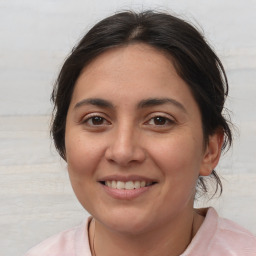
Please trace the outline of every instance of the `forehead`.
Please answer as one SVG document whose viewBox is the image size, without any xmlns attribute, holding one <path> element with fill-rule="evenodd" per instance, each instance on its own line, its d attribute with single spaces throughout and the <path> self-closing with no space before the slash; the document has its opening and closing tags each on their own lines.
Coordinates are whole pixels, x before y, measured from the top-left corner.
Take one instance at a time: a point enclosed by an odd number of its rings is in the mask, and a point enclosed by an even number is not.
<svg viewBox="0 0 256 256">
<path fill-rule="evenodd" d="M 80 76 L 78 79 L 91 73 L 101 72 L 102 76 L 105 71 L 105 75 L 112 76 L 126 72 L 126 74 L 130 72 L 130 76 L 140 74 L 140 75 L 145 74 L 153 68 L 155 76 L 161 70 L 161 74 L 166 71 L 173 73 L 173 75 L 178 75 L 174 69 L 171 60 L 171 56 L 163 51 L 161 51 L 146 44 L 142 43 L 136 43 L 112 48 L 104 52 L 91 61 L 82 71 Z M 156 66 L 161 66 L 161 69 L 156 69 Z"/>
<path fill-rule="evenodd" d="M 129 102 L 138 101 L 144 98 L 154 98 L 173 97 L 180 101 L 194 100 L 187 85 L 178 75 L 172 63 L 171 58 L 162 52 L 150 46 L 143 44 L 131 44 L 131 45 L 114 48 L 107 51 L 100 55 L 84 68 L 76 83 L 72 99 L 74 101 L 79 101 L 86 97 L 98 97 L 113 101 L 126 102 L 129 98 Z"/>
</svg>

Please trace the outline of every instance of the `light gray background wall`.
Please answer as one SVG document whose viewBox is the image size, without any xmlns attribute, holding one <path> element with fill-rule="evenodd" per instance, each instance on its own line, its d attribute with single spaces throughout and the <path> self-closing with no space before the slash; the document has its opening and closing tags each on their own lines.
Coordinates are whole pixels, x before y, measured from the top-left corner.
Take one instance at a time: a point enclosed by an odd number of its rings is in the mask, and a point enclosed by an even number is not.
<svg viewBox="0 0 256 256">
<path fill-rule="evenodd" d="M 256 88 L 255 84 L 256 78 L 256 0 L 217 0 L 213 1 L 197 0 L 169 0 L 133 1 L 115 0 L 101 1 L 77 0 L 73 1 L 63 0 L 8 0 L 0 0 L 0 193 L 0 255 L 16 256 L 24 254 L 27 249 L 48 236 L 78 223 L 87 215 L 76 200 L 70 187 L 65 165 L 58 157 L 49 138 L 48 130 L 51 107 L 49 100 L 52 85 L 63 60 L 78 39 L 98 20 L 120 9 L 131 9 L 141 10 L 149 8 L 166 9 L 173 11 L 196 24 L 201 24 L 208 40 L 215 49 L 226 67 L 230 83 L 230 97 L 226 105 L 233 111 L 233 120 L 240 131 L 232 151 L 224 157 L 219 167 L 220 172 L 224 178 L 224 194 L 219 200 L 201 201 L 198 205 L 215 205 L 221 215 L 236 221 L 256 234 L 256 174 L 255 170 L 256 158 L 256 119 L 255 108 Z"/>
</svg>

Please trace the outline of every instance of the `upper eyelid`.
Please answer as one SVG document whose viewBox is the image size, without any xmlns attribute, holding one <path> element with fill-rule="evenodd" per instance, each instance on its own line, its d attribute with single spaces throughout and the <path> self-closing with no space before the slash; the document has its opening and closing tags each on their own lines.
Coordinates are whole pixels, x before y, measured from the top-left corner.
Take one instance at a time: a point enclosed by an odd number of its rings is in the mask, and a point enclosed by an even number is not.
<svg viewBox="0 0 256 256">
<path fill-rule="evenodd" d="M 169 118 L 161 116 L 161 117 L 165 118 L 167 122 L 168 123 L 164 125 L 166 125 L 175 123 L 175 121 Z M 160 116 L 156 116 L 154 117 L 153 117 L 149 119 L 147 119 L 149 120 L 144 123 L 150 123 L 150 121 L 154 119 L 156 117 L 160 117 Z"/>
<path fill-rule="evenodd" d="M 176 121 L 176 118 L 172 115 L 167 113 L 161 112 L 155 112 L 151 113 L 147 116 L 148 120 L 153 118 L 155 117 L 159 117 L 157 116 L 162 117 L 163 117 L 172 121 Z"/>
<path fill-rule="evenodd" d="M 100 113 L 89 113 L 81 117 L 79 122 L 78 123 L 83 125 L 84 124 L 88 123 L 89 120 L 94 117 L 98 117 L 96 116 L 103 118 L 104 120 L 104 122 L 106 122 L 110 124 L 112 123 L 110 122 L 108 117 L 107 119 L 106 116 L 104 114 Z"/>
<path fill-rule="evenodd" d="M 81 117 L 81 120 L 86 120 L 92 117 L 94 117 L 98 116 L 103 118 L 107 120 L 108 118 L 109 120 L 109 116 L 104 113 L 100 112 L 90 112 L 92 113 L 88 113 L 86 114 Z"/>
</svg>

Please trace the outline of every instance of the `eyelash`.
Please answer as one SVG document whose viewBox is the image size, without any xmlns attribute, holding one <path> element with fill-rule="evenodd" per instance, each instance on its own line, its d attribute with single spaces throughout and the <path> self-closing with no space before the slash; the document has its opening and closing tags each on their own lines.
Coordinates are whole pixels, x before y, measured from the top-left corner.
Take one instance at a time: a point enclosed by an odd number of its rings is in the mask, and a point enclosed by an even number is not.
<svg viewBox="0 0 256 256">
<path fill-rule="evenodd" d="M 146 123 L 146 124 L 158 127 L 159 128 L 166 127 L 171 125 L 175 123 L 175 121 L 174 120 L 162 115 L 158 114 L 159 115 L 152 116 Z M 150 124 L 151 121 L 155 122 L 156 120 L 157 119 L 161 119 L 157 121 L 161 121 L 160 122 L 164 121 L 164 124 Z"/>
<path fill-rule="evenodd" d="M 86 116 L 86 118 L 82 120 L 82 124 L 86 124 L 91 127 L 100 127 L 111 124 L 107 119 L 103 117 L 99 114 L 88 114 L 90 115 Z M 99 118 L 103 123 L 106 122 L 108 123 L 106 124 L 96 124 L 90 123 L 88 122 L 93 122 L 93 118 Z"/>
<path fill-rule="evenodd" d="M 153 126 L 157 128 L 165 128 L 170 126 L 176 122 L 172 119 L 163 115 L 164 114 L 157 114 L 155 115 L 150 117 L 144 124 L 146 125 Z M 90 114 L 84 119 L 83 119 L 81 123 L 93 128 L 99 127 L 103 127 L 112 124 L 107 119 L 100 114 L 96 114 Z M 157 121 L 163 122 L 165 123 L 160 124 L 156 124 L 155 122 Z M 93 121 L 99 122 L 101 123 L 97 124 L 93 123 Z M 151 122 L 153 121 L 154 122 L 153 125 Z M 94 117 L 96 120 L 93 120 Z M 99 120 L 97 121 L 97 117 Z"/>
</svg>

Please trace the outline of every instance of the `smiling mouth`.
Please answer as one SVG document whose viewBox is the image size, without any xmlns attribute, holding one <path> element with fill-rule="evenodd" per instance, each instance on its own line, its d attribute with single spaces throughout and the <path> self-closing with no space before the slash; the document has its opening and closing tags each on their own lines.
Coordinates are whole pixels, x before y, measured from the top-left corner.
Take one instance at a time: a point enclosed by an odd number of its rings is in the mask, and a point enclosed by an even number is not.
<svg viewBox="0 0 256 256">
<path fill-rule="evenodd" d="M 113 180 L 111 181 L 107 180 L 109 181 L 101 181 L 100 183 L 108 187 L 113 189 L 126 190 L 130 190 L 139 189 L 144 187 L 148 187 L 153 185 L 157 183 L 156 182 L 138 181 L 129 181 L 125 182 L 123 181 L 119 181 Z"/>
</svg>

